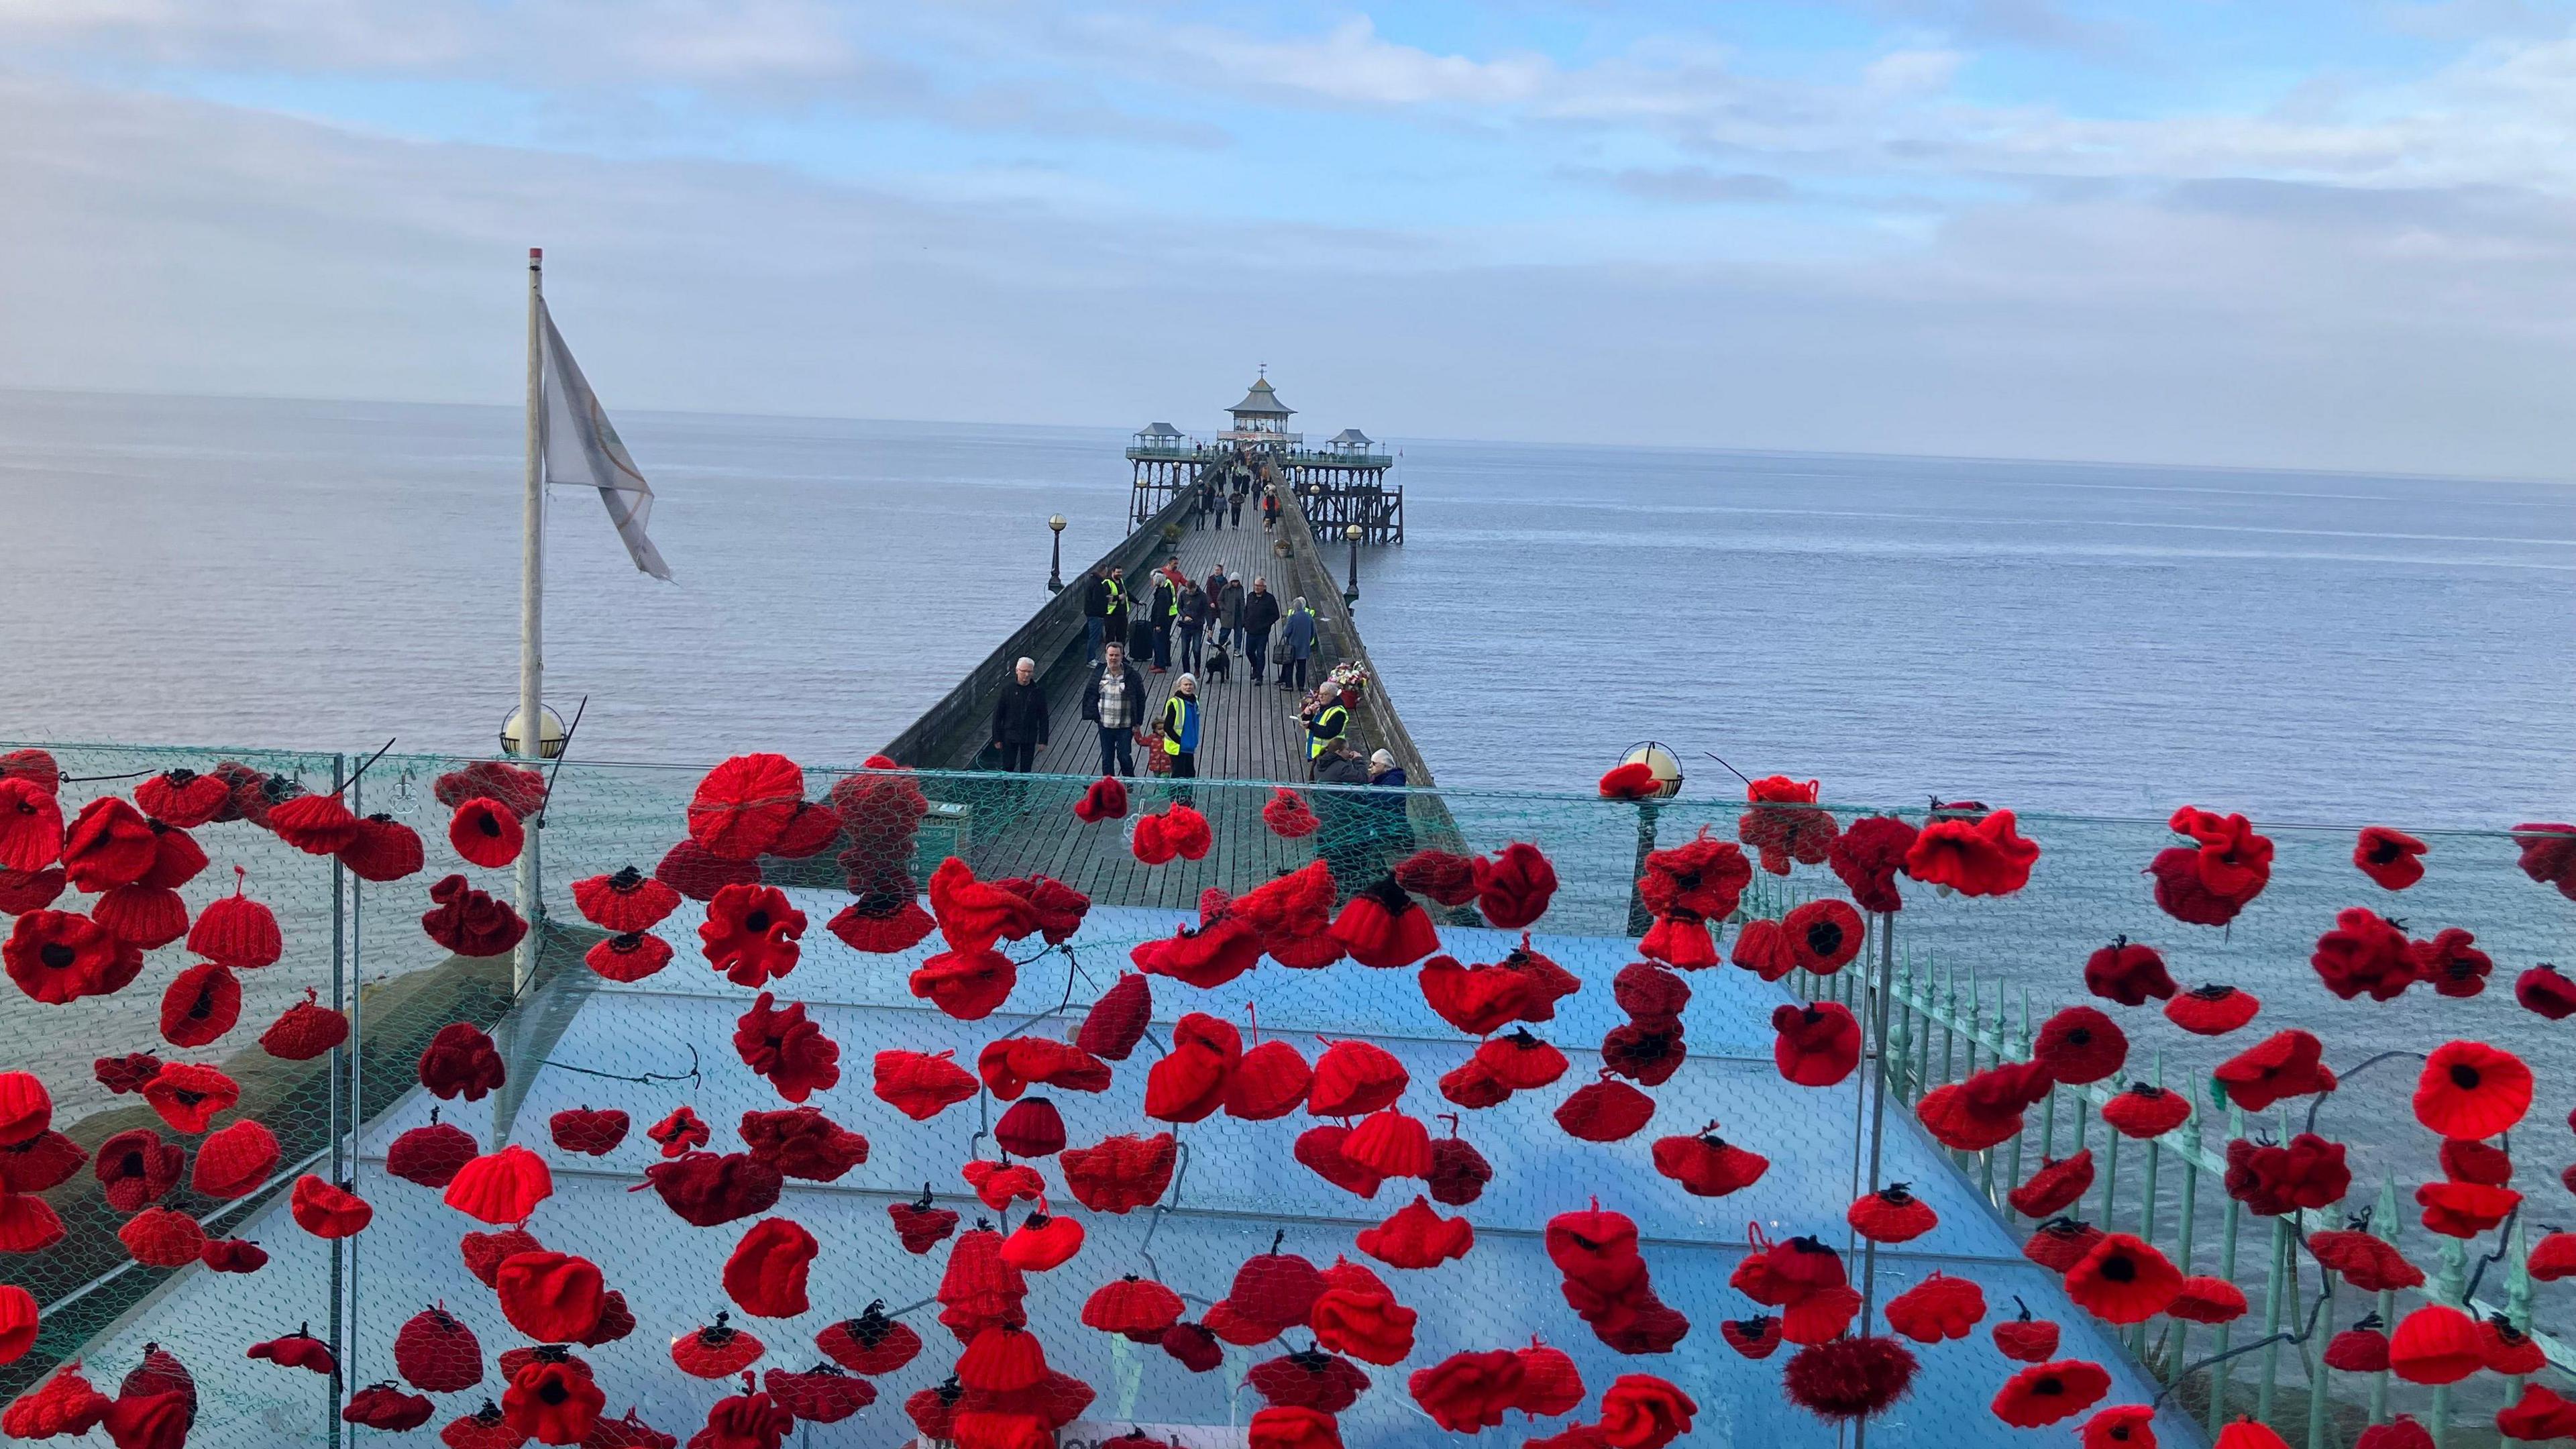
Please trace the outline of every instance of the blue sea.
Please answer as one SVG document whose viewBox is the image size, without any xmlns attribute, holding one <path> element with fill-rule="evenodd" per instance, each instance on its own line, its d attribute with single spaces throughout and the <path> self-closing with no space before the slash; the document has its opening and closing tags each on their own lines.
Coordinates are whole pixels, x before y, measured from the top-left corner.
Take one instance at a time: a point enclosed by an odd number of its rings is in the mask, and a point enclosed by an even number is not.
<svg viewBox="0 0 2576 1449">
<path fill-rule="evenodd" d="M 1934 793 L 2047 810 L 2159 816 L 2186 800 L 2278 820 L 2492 826 L 2576 811 L 2576 489 L 2549 483 L 2009 461 L 1399 440 L 1412 540 L 1362 556 L 1360 620 L 1388 686 L 1442 783 L 1582 789 L 1636 739 L 1666 740 L 1692 765 L 1692 791 L 1733 792 L 1713 753 L 1748 773 L 1818 777 L 1837 802 L 1914 802 Z M 521 417 L 509 408 L 0 392 L 0 610 L 13 640 L 0 737 L 465 750 L 487 745 L 516 695 Z M 621 413 L 618 424 L 660 496 L 653 530 L 679 581 L 664 586 L 631 569 L 594 498 L 559 492 L 549 525 L 548 698 L 566 713 L 587 695 L 579 752 L 593 759 L 696 760 L 759 746 L 815 763 L 857 761 L 898 731 L 1045 597 L 1049 513 L 1064 513 L 1067 574 L 1117 539 L 1128 502 L 1123 430 Z"/>
</svg>

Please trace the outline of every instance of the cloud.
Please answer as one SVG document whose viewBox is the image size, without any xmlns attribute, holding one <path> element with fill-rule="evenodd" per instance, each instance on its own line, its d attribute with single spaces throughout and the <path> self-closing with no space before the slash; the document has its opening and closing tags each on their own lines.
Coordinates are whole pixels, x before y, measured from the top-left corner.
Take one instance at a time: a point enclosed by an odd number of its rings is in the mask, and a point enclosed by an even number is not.
<svg viewBox="0 0 2576 1449">
<path fill-rule="evenodd" d="M 1784 201 L 1797 195 L 1796 187 L 1776 176 L 1750 172 L 1720 173 L 1700 165 L 1665 168 L 1625 168 L 1614 171 L 1570 168 L 1565 174 L 1580 180 L 1606 185 L 1626 194 L 1650 200 L 1689 203 L 1766 203 Z"/>
</svg>

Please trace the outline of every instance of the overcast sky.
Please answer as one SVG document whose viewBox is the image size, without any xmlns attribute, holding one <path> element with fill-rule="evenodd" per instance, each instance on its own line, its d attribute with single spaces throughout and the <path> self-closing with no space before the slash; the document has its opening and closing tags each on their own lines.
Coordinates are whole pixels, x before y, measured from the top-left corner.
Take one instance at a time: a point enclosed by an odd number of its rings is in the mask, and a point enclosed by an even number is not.
<svg viewBox="0 0 2576 1449">
<path fill-rule="evenodd" d="M 1837 4 L 1497 0 L 1352 8 L 1111 0 L 1069 5 L 979 0 L 0 0 L 0 385 L 504 402 L 520 387 L 523 248 L 545 245 L 556 317 L 611 407 L 1205 428 L 1264 361 L 1292 406 L 1378 434 L 1951 453 L 2569 476 L 2576 347 L 2576 5 L 2532 0 L 1850 0 Z"/>
</svg>

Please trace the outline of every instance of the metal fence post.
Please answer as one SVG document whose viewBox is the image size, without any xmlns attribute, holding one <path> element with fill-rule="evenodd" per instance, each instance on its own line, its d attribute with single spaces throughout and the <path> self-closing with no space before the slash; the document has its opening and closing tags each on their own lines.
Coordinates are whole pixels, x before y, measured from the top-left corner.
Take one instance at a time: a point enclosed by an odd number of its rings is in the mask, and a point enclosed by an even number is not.
<svg viewBox="0 0 2576 1449">
<path fill-rule="evenodd" d="M 2222 1218 L 2221 1264 L 2218 1276 L 2232 1282 L 2236 1275 L 2240 1237 L 2242 1203 L 2230 1196 Z M 2227 1393 L 2232 1375 L 2231 1362 L 2220 1362 L 2212 1366 L 2206 1422 L 2209 1432 L 2214 1438 L 2224 1425 Z M 2228 1131 L 2231 1139 L 2244 1137 L 2244 1112 L 2231 1102 L 2228 1107 Z M 2231 1325 L 2219 1324 L 2216 1329 L 2215 1355 L 2223 1355 L 2229 1347 L 2232 1336 Z"/>
<path fill-rule="evenodd" d="M 335 1237 L 331 1245 L 328 1329 L 333 1360 L 326 1414 L 328 1444 L 337 1449 L 342 1439 L 341 1402 L 348 1388 L 344 1378 L 349 1348 L 343 1305 L 346 1282 L 344 1239 Z M 346 867 L 335 854 L 331 862 L 332 1009 L 345 1012 L 348 993 L 347 919 L 344 904 L 348 877 Z M 346 1109 L 341 1068 L 343 1048 L 333 1048 L 327 1087 L 327 1121 L 331 1179 L 334 1184 L 347 1182 L 351 1176 L 343 1114 Z M 348 789 L 349 757 L 335 752 L 330 760 L 334 796 Z"/>
<path fill-rule="evenodd" d="M 2376 1234 L 2393 1247 L 2398 1233 L 2398 1201 L 2393 1180 L 2385 1178 L 2373 1212 L 2373 1228 Z M 2383 1368 L 2374 1374 L 2369 1394 L 2368 1420 L 2373 1424 L 2387 1423 L 2390 1370 Z M 2384 1289 L 2379 1292 L 2375 1310 L 2384 1325 L 2393 1329 L 2395 1321 L 2395 1293 L 2393 1289 Z"/>
</svg>

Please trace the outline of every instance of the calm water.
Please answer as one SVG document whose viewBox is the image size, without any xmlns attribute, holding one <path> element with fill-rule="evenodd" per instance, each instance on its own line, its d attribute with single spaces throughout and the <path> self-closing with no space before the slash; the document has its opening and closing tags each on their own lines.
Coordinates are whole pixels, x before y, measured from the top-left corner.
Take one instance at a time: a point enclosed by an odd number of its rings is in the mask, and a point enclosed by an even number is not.
<svg viewBox="0 0 2576 1449">
<path fill-rule="evenodd" d="M 1413 543 L 1363 558 L 1361 619 L 1403 711 L 1443 782 L 1582 788 L 1633 739 L 1666 739 L 1718 790 L 1710 749 L 1747 770 L 1822 777 L 1838 801 L 1966 794 L 2034 807 L 2159 815 L 2185 798 L 2284 818 L 2492 825 L 2567 814 L 2576 776 L 2567 723 L 2576 689 L 2576 490 L 2542 484 L 2054 464 L 1405 442 Z M 0 607 L 17 643 L 0 706 L 0 737 L 478 748 L 514 700 L 520 419 L 514 409 L 0 394 Z M 624 414 L 620 426 L 661 495 L 654 531 L 681 582 L 663 587 L 631 570 L 593 499 L 559 494 L 550 532 L 549 700 L 591 699 L 582 748 L 594 758 L 701 759 L 756 745 L 817 761 L 854 761 L 895 733 L 1044 597 L 1048 512 L 1066 513 L 1068 571 L 1112 543 L 1128 487 L 1120 431 Z"/>
</svg>

